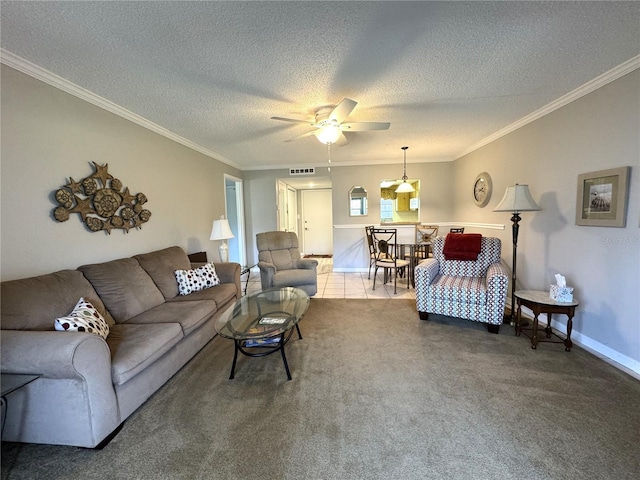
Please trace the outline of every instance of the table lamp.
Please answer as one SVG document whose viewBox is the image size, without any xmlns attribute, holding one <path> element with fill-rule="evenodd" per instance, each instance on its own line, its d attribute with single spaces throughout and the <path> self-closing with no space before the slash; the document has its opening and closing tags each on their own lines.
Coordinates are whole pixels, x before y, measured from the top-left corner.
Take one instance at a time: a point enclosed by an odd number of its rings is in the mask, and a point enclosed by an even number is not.
<svg viewBox="0 0 640 480">
<path fill-rule="evenodd" d="M 228 247 L 226 240 L 234 237 L 227 219 L 221 216 L 219 220 L 214 220 L 213 222 L 210 240 L 221 240 L 221 242 L 218 249 L 221 262 L 225 263 L 228 262 Z"/>
<path fill-rule="evenodd" d="M 512 272 L 511 308 L 510 321 L 511 325 L 515 325 L 515 315 L 514 311 L 515 307 L 516 275 L 517 253 L 517 245 L 519 229 L 519 222 L 521 219 L 519 213 L 525 211 L 537 211 L 541 209 L 532 198 L 527 185 L 522 185 L 516 184 L 507 188 L 504 195 L 498 206 L 492 211 L 497 212 L 512 212 L 511 222 L 513 222 L 512 229 L 513 249 Z"/>
</svg>

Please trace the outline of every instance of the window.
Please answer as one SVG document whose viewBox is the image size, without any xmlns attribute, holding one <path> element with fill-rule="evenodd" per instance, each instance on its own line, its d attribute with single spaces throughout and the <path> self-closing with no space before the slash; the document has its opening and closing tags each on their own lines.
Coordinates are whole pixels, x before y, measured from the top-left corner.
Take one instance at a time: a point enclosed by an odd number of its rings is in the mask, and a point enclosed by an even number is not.
<svg viewBox="0 0 640 480">
<path fill-rule="evenodd" d="M 394 201 L 393 199 L 380 199 L 380 216 L 382 222 L 389 222 L 393 221 L 393 217 Z"/>
</svg>

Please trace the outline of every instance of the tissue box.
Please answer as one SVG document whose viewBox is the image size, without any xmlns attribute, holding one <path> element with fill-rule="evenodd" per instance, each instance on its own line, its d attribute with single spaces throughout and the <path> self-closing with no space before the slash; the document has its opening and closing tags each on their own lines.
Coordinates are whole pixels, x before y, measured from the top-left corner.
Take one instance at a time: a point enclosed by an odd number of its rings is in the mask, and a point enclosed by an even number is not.
<svg viewBox="0 0 640 480">
<path fill-rule="evenodd" d="M 573 287 L 560 287 L 556 285 L 550 285 L 550 298 L 558 302 L 573 302 Z"/>
</svg>

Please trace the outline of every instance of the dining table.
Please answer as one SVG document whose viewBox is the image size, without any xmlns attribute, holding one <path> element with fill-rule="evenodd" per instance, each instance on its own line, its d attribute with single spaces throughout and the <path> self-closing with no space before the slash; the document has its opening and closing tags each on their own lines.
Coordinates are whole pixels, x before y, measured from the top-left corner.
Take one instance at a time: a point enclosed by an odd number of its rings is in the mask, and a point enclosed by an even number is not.
<svg viewBox="0 0 640 480">
<path fill-rule="evenodd" d="M 415 268 L 421 260 L 428 258 L 429 249 L 430 245 L 425 243 L 403 242 L 396 242 L 393 247 L 395 250 L 397 258 L 408 259 L 409 261 L 408 275 L 410 276 L 411 286 L 415 288 L 415 275 L 414 277 Z M 419 253 L 424 256 L 417 255 Z"/>
</svg>

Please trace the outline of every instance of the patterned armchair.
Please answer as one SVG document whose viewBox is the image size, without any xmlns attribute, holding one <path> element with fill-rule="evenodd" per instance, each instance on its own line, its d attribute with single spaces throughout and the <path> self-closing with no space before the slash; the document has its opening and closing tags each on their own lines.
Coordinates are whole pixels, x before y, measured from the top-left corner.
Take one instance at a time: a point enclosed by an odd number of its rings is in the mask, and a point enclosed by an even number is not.
<svg viewBox="0 0 640 480">
<path fill-rule="evenodd" d="M 503 320 L 508 284 L 508 272 L 500 262 L 501 250 L 501 240 L 493 237 L 482 237 L 480 253 L 476 261 L 446 260 L 443 251 L 446 237 L 437 237 L 433 243 L 433 257 L 422 261 L 415 269 L 415 283 L 417 308 L 421 319 L 427 320 L 430 313 L 466 319 L 486 323 L 491 333 L 498 333 Z"/>
</svg>

